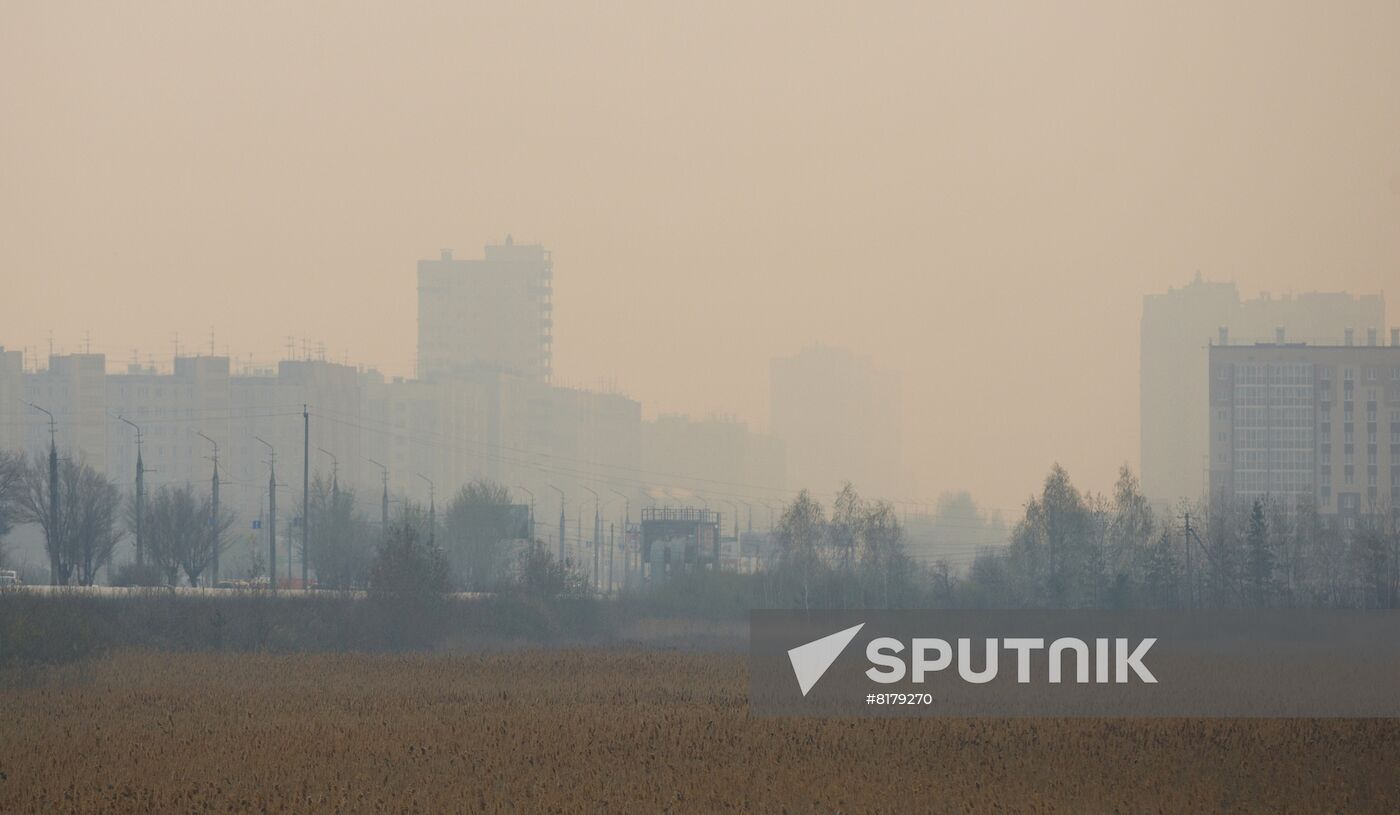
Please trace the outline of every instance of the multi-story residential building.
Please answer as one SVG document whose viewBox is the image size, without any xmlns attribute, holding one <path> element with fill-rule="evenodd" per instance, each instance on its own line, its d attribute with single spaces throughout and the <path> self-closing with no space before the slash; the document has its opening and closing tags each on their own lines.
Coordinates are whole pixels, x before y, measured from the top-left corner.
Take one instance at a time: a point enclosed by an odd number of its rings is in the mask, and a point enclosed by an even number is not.
<svg viewBox="0 0 1400 815">
<path fill-rule="evenodd" d="M 1311 500 L 1324 517 L 1337 517 L 1343 528 L 1353 527 L 1359 518 L 1394 513 L 1400 518 L 1400 330 L 1391 330 L 1389 346 L 1380 344 L 1377 330 L 1368 330 L 1365 344 L 1352 344 L 1353 334 L 1340 345 L 1322 346 L 1287 342 L 1281 331 L 1274 343 L 1230 344 L 1228 332 L 1221 328 L 1219 339 L 1209 350 L 1210 479 L 1212 500 L 1247 501 L 1267 497 L 1293 503 Z"/>
<path fill-rule="evenodd" d="M 142 466 L 150 472 L 149 485 L 184 484 L 210 480 L 213 465 L 204 458 L 212 454 L 212 445 L 197 434 L 201 431 L 224 447 L 226 464 L 230 460 L 229 361 L 227 357 L 177 357 L 173 372 L 162 375 L 151 368 L 132 364 L 125 374 L 106 375 L 105 400 L 108 476 L 126 486 L 136 470 L 135 430 L 120 419 L 127 419 L 142 430 Z"/>
<path fill-rule="evenodd" d="M 23 369 L 24 359 L 23 352 L 19 350 L 8 350 L 0 345 L 0 449 L 14 450 L 21 449 L 24 443 L 24 435 L 27 423 L 24 413 L 30 410 L 23 402 L 25 395 Z"/>
<path fill-rule="evenodd" d="M 105 355 L 84 353 L 50 357 L 49 367 L 43 371 L 25 376 L 25 401 L 49 411 L 53 420 L 53 438 L 60 449 L 72 451 L 100 473 L 108 473 L 108 454 L 107 435 L 110 429 L 110 420 L 106 412 Z M 34 451 L 47 451 L 50 443 L 50 415 L 31 409 L 27 412 L 28 423 L 23 442 L 24 449 Z"/>
<path fill-rule="evenodd" d="M 1141 477 L 1144 493 L 1157 502 L 1168 503 L 1200 497 L 1205 487 L 1208 430 L 1207 397 L 1207 349 L 1220 327 L 1226 327 L 1236 343 L 1270 342 L 1281 327 L 1292 340 L 1317 345 L 1339 345 L 1349 329 L 1359 336 L 1385 325 L 1384 299 L 1381 295 L 1355 296 L 1344 293 L 1311 293 L 1279 297 L 1266 295 L 1242 301 L 1235 284 L 1205 281 L 1199 276 L 1186 286 L 1144 297 L 1141 327 L 1140 391 Z"/>
<path fill-rule="evenodd" d="M 539 382 L 549 382 L 552 366 L 552 261 L 550 252 L 538 244 L 516 245 L 508 235 L 503 245 L 487 245 L 483 259 L 455 259 L 450 249 L 443 250 L 439 259 L 418 262 L 419 321 L 418 344 L 418 378 L 434 379 L 480 369 L 500 370 Z"/>
<path fill-rule="evenodd" d="M 59 454 L 85 460 L 129 492 L 135 485 L 138 426 L 148 490 L 189 484 L 202 491 L 212 486 L 214 446 L 218 447 L 222 504 L 238 516 L 238 535 L 251 553 L 267 533 L 269 466 L 275 451 L 278 489 L 278 536 L 295 538 L 304 467 L 313 479 L 336 470 L 341 488 L 356 494 L 360 512 L 378 522 L 386 476 L 392 516 L 405 502 L 427 502 L 433 488 L 444 505 L 457 488 L 476 478 L 497 481 L 538 507 L 538 533 L 553 544 L 559 537 L 558 515 L 567 508 L 569 551 L 577 551 L 584 517 L 602 511 L 624 533 L 648 496 L 664 503 L 667 490 L 777 495 L 783 486 L 783 452 L 776 440 L 733 422 L 696 422 L 675 416 L 644 422 L 640 403 L 623 395 L 549 385 L 550 257 L 541 246 L 515 246 L 509 238 L 503 246 L 487 246 L 485 260 L 455 261 L 449 256 L 420 263 L 420 341 L 424 375 L 411 381 L 321 360 L 287 358 L 273 367 L 232 370 L 227 356 L 177 357 L 169 371 L 133 363 L 124 373 L 108 375 L 103 354 L 51 355 L 47 369 L 25 373 L 22 354 L 0 349 L 0 444 L 37 454 L 48 451 L 48 416 L 23 404 L 30 401 L 52 411 Z M 303 409 L 311 419 L 309 439 L 304 436 Z"/>
<path fill-rule="evenodd" d="M 684 487 L 701 496 L 717 499 L 712 509 L 721 511 L 726 519 L 726 535 L 732 528 L 733 514 L 740 506 L 732 501 L 737 497 L 751 497 L 760 504 L 773 497 L 772 487 L 784 484 L 785 459 L 782 442 L 774 436 L 755 432 L 731 417 L 716 416 L 705 419 L 693 419 L 687 416 L 667 414 L 645 424 L 644 435 L 648 470 L 659 474 L 676 473 L 678 463 L 685 463 Z M 746 526 L 749 512 L 746 507 L 741 519 Z"/>
</svg>

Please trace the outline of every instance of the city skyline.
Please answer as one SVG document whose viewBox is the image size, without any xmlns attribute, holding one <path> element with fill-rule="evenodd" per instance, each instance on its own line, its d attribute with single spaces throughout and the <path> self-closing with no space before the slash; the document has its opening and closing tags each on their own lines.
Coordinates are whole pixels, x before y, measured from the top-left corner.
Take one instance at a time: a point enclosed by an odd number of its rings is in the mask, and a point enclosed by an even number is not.
<svg viewBox="0 0 1400 815">
<path fill-rule="evenodd" d="M 1160 359 L 1150 381 L 1143 368 L 1138 369 L 1139 390 L 1161 393 L 1165 387 L 1174 394 L 1163 406 L 1174 422 L 1203 429 L 1194 436 L 1186 425 L 1168 427 L 1144 411 L 1136 434 L 1140 445 L 1147 445 L 1150 429 L 1155 432 L 1155 444 L 1178 458 L 1199 458 L 1208 441 L 1203 395 L 1206 382 L 1203 356 L 1217 329 L 1235 327 L 1234 342 L 1272 341 L 1266 326 L 1289 327 L 1289 338 L 1316 346 L 1341 345 L 1343 328 L 1360 334 L 1364 343 L 1366 331 L 1373 331 L 1384 345 L 1388 339 L 1383 294 L 1336 292 L 1273 293 L 1266 291 L 1251 299 L 1242 299 L 1235 282 L 1205 280 L 1198 272 L 1196 278 L 1164 293 L 1145 293 L 1141 339 L 1147 342 L 1149 324 L 1161 325 L 1188 314 L 1188 323 L 1173 330 L 1180 336 L 1154 335 L 1155 352 Z M 841 481 L 848 480 L 871 495 L 884 498 L 909 511 L 929 510 L 941 497 L 972 491 L 965 485 L 954 482 L 934 493 L 920 490 L 911 474 L 915 465 L 894 454 L 889 472 L 877 474 L 869 466 L 879 455 L 864 456 L 865 464 L 851 467 L 851 476 L 821 480 L 803 479 L 810 474 L 830 475 L 855 461 L 851 451 L 832 450 L 815 456 L 800 453 L 787 463 L 790 479 L 784 490 L 812 489 L 816 496 L 829 498 Z M 898 392 L 901 373 L 880 366 L 879 361 L 846 347 L 815 342 L 769 361 L 769 381 L 763 385 L 768 399 L 759 418 L 744 416 L 725 409 L 700 413 L 666 409 L 634 397 L 627 383 L 601 380 L 593 383 L 552 382 L 561 389 L 635 401 L 642 415 L 652 424 L 675 416 L 693 422 L 734 422 L 751 432 L 781 436 L 772 425 L 778 397 L 774 380 L 781 362 L 789 366 L 815 353 L 872 367 L 868 375 L 892 377 Z M 178 343 L 179 359 L 226 358 L 232 377 L 275 376 L 282 362 L 326 362 L 390 383 L 431 381 L 435 376 L 394 375 L 346 356 L 336 357 L 322 342 L 309 337 L 284 336 L 280 352 L 267 357 L 241 356 L 233 348 L 220 347 L 215 334 L 203 345 Z M 75 347 L 54 343 L 54 358 L 72 359 L 87 355 L 104 355 L 107 375 L 175 375 L 174 356 L 149 355 L 133 348 L 125 358 L 111 356 L 87 337 Z M 1154 488 L 1167 472 L 1144 466 L 1140 455 L 1120 457 L 1143 480 L 1147 495 L 1165 506 L 1203 493 Z M 17 366 L 16 353 L 23 358 L 23 373 L 33 374 L 49 370 L 47 347 L 40 353 L 36 344 L 17 346 L 0 344 L 10 354 L 8 365 Z M 886 414 L 879 425 L 869 425 L 866 439 L 884 455 L 897 449 L 882 434 L 893 414 Z M 999 504 L 993 497 L 972 494 L 986 511 L 1009 515 L 1019 510 L 1017 502 Z M 435 268 L 438 263 L 484 263 L 480 260 L 452 260 L 452 250 L 443 249 L 439 258 L 420 259 L 418 268 Z M 1182 366 L 1198 356 L 1202 376 L 1187 385 L 1182 375 Z M 509 234 L 500 243 L 487 243 L 484 257 L 515 244 Z M 1192 353 L 1179 360 L 1183 337 L 1192 336 Z M 1033 492 L 1044 470 L 1031 473 L 1025 487 Z M 1093 486 L 1101 474 L 1084 473 L 1081 480 Z M 1206 480 L 1203 461 L 1198 473 L 1185 478 Z M 419 306 L 429 304 L 420 286 Z M 686 475 L 661 469 L 680 481 Z M 540 244 L 524 244 L 528 251 L 540 250 Z M 814 429 L 808 426 L 802 430 L 811 441 Z M 421 325 L 415 336 L 420 344 L 424 339 Z M 524 372 L 508 366 L 504 370 L 514 375 Z M 845 409 L 823 411 L 830 418 Z M 31 425 L 37 418 L 30 416 L 20 420 Z M 1183 474 L 1172 472 L 1171 477 L 1180 482 Z M 1187 310 L 1173 319 L 1168 312 Z M 1348 323 L 1346 313 L 1358 318 Z M 12 414 L 27 408 L 19 404 Z M 468 364 L 457 373 L 472 369 Z"/>
<path fill-rule="evenodd" d="M 1099 7 L 1091 14 L 919 4 L 875 14 L 774 3 L 739 16 L 732 8 L 495 9 L 431 3 L 387 17 L 226 8 L 199 12 L 156 4 L 70 16 L 46 4 L 17 6 L 1 33 L 0 262 L 8 288 L 0 306 L 5 344 L 80 349 L 85 341 L 123 362 L 133 346 L 169 359 L 175 332 L 190 349 L 215 341 L 265 364 L 282 356 L 288 335 L 325 343 L 329 355 L 412 377 L 415 358 L 414 260 L 504 239 L 549 245 L 556 265 L 553 381 L 616 384 L 656 413 L 732 414 L 761 426 L 767 413 L 768 361 L 819 342 L 855 349 L 904 374 L 905 451 L 921 496 L 966 488 L 993 507 L 1018 507 L 1056 460 L 1092 489 L 1107 490 L 1120 463 L 1139 464 L 1136 336 L 1143 296 L 1203 275 L 1237 282 L 1242 292 L 1384 291 L 1400 266 L 1400 100 L 1390 87 L 1400 63 L 1388 33 L 1400 28 L 1400 8 L 1385 3 L 1338 16 L 1305 4 L 1259 6 L 1257 14 L 1206 3 L 1155 9 Z"/>
<path fill-rule="evenodd" d="M 482 0 L 74 3 L 7 0 L 0 3 L 0 702 L 0 811 L 917 811 L 1400 812 L 1400 772 L 1380 755 L 1400 732 L 1400 532 L 1400 310 L 1386 305 L 1400 279 L 1400 0 L 1182 0 L 1178 2 L 886 0 L 877 3 Z M 840 638 L 816 672 L 802 654 Z"/>
</svg>

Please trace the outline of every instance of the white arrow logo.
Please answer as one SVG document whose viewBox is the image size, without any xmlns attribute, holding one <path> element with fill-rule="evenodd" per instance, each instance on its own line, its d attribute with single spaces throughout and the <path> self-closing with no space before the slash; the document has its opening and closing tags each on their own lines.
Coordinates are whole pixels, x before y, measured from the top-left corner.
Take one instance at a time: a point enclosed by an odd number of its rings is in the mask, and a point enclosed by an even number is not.
<svg viewBox="0 0 1400 815">
<path fill-rule="evenodd" d="M 787 652 L 804 697 L 835 661 L 864 625 L 863 623 L 791 649 Z"/>
</svg>

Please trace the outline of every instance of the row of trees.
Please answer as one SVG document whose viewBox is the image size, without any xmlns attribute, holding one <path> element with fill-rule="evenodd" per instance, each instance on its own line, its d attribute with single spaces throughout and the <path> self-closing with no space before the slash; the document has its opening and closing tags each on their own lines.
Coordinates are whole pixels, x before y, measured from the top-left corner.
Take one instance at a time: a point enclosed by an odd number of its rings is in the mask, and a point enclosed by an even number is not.
<svg viewBox="0 0 1400 815">
<path fill-rule="evenodd" d="M 1123 466 L 1110 496 L 1081 492 L 1058 464 L 1049 473 L 1039 494 L 1030 499 L 1006 549 L 985 551 L 974 560 L 967 578 L 936 587 L 934 603 L 988 607 L 1083 607 L 1088 608 L 1267 607 L 1393 608 L 1400 604 L 1400 539 L 1393 514 L 1385 513 L 1359 518 L 1355 529 L 1345 529 L 1332 518 L 1329 524 L 1310 501 L 1287 502 L 1265 498 L 1242 503 L 1182 504 L 1173 517 L 1159 517 L 1140 490 L 1137 479 Z"/>
<path fill-rule="evenodd" d="M 406 504 L 390 527 L 411 529 L 415 539 L 433 547 L 442 557 L 446 576 L 454 586 L 469 591 L 494 590 L 510 577 L 515 564 L 511 557 L 511 542 L 528 536 L 525 519 L 510 499 L 508 487 L 480 479 L 463 486 L 451 498 L 442 513 L 432 512 L 417 504 Z M 309 506 L 311 521 L 307 558 L 321 586 L 335 588 L 366 587 L 373 583 L 372 572 L 382 544 L 392 536 L 360 510 L 355 491 L 341 489 L 336 481 L 317 478 L 312 482 Z"/>
<path fill-rule="evenodd" d="M 199 584 L 229 545 L 235 518 L 225 507 L 215 515 L 211 497 L 190 486 L 161 486 L 146 497 L 140 522 L 136 501 L 86 463 L 69 457 L 57 459 L 57 513 L 54 508 L 49 458 L 0 451 L 0 541 L 16 524 L 36 524 L 43 532 L 51 584 L 93 585 L 104 566 L 118 584 Z M 441 553 L 446 581 L 469 590 L 489 590 L 501 584 L 517 564 L 510 559 L 510 541 L 525 536 L 524 519 L 503 485 L 478 480 L 459 488 L 440 517 L 415 504 L 406 505 L 391 526 L 411 527 L 415 539 Z M 310 540 L 292 539 L 325 588 L 367 588 L 373 581 L 377 559 L 394 556 L 386 547 L 393 536 L 359 509 L 354 492 L 340 489 L 337 479 L 315 479 L 309 498 Z M 129 563 L 110 570 L 117 545 L 124 539 L 134 540 L 140 527 L 142 564 Z M 248 577 L 264 577 L 260 546 L 255 543 Z M 305 528 L 298 513 L 292 520 L 293 528 Z"/>
<path fill-rule="evenodd" d="M 916 605 L 922 592 L 917 567 L 906 551 L 905 533 L 892 505 L 884 501 L 866 501 L 850 484 L 846 484 L 833 503 L 829 516 L 824 506 L 805 489 L 784 509 L 779 525 L 774 529 L 775 556 L 758 578 L 763 582 L 763 604 L 778 607 L 816 608 L 901 607 Z"/>
<path fill-rule="evenodd" d="M 136 501 L 124 500 L 118 486 L 79 459 L 63 458 L 56 462 L 56 480 L 48 459 L 0 452 L 0 537 L 17 524 L 34 523 L 43 532 L 51 582 L 56 585 L 93 585 L 101 568 L 110 567 L 117 544 L 134 532 L 138 525 Z M 156 490 L 146 501 L 141 521 L 144 567 L 124 566 L 123 579 L 144 584 L 158 580 L 173 584 L 183 575 L 195 585 L 226 543 L 234 518 L 224 510 L 215 519 L 209 498 L 199 498 L 190 486 L 165 487 Z"/>
<path fill-rule="evenodd" d="M 907 534 L 888 503 L 864 500 L 847 484 L 828 511 L 809 493 L 804 491 L 786 507 L 775 533 L 776 554 L 747 596 L 758 606 L 798 608 L 972 607 L 977 608 L 1244 608 L 1255 607 L 1400 608 L 1400 526 L 1394 513 L 1381 512 L 1357 518 L 1353 529 L 1319 513 L 1310 502 L 1287 502 L 1265 498 L 1239 503 L 1183 504 L 1168 516 L 1154 509 L 1125 465 L 1108 496 L 1079 490 L 1062 467 L 1055 465 L 1001 545 L 988 545 L 975 556 L 966 574 L 957 574 L 948 562 L 919 563 L 907 553 Z"/>
<path fill-rule="evenodd" d="M 957 576 L 947 563 L 920 564 L 908 554 L 907 533 L 889 502 L 864 500 L 848 483 L 828 509 L 805 490 L 785 508 L 774 532 L 774 556 L 755 580 L 762 605 L 800 608 L 937 606 L 1112 608 L 1143 607 L 1278 607 L 1391 608 L 1400 605 L 1400 535 L 1393 512 L 1364 516 L 1353 530 L 1326 521 L 1313 505 L 1263 499 L 1241 504 L 1183 505 L 1169 518 L 1154 510 L 1125 466 L 1108 496 L 1079 491 L 1063 468 L 1055 465 L 1011 531 L 1006 546 L 988 547 L 975 557 L 967 574 Z M 524 518 L 503 485 L 481 480 L 460 487 L 440 514 L 407 504 L 388 530 L 369 520 L 352 492 L 318 476 L 309 499 L 311 535 L 303 553 L 324 588 L 371 588 L 403 570 L 384 566 L 408 534 L 433 564 L 431 585 L 490 592 L 518 582 L 522 570 L 534 570 L 536 582 L 570 584 L 567 564 L 550 564 L 542 546 L 532 557 L 512 558 L 512 543 L 527 536 Z M 137 528 L 135 501 L 123 499 L 118 487 L 78 459 L 57 461 L 58 507 L 53 512 L 50 460 L 0 452 L 0 539 L 14 524 L 33 523 L 43 530 L 52 583 L 91 585 L 102 567 L 109 567 L 117 544 Z M 117 582 L 197 585 L 228 542 L 235 519 L 188 486 L 163 486 L 147 497 L 142 520 L 144 569 L 129 565 L 117 571 Z"/>
</svg>

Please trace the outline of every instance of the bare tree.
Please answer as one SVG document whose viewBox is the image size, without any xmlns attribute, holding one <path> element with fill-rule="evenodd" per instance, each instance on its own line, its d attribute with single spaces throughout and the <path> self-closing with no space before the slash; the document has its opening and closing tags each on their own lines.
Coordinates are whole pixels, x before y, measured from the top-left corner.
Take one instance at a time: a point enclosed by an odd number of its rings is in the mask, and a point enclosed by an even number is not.
<svg viewBox="0 0 1400 815">
<path fill-rule="evenodd" d="M 228 528 L 232 525 L 232 514 L 221 512 L 221 517 L 212 521 L 213 528 L 217 535 L 211 535 L 211 502 L 197 498 L 192 487 L 187 485 L 178 488 L 162 487 L 148 501 L 145 527 L 148 531 L 148 556 L 164 575 L 169 585 L 177 584 L 180 572 L 184 571 L 191 584 L 196 584 L 200 574 L 213 561 L 216 545 L 222 549 Z"/>
<path fill-rule="evenodd" d="M 22 456 L 6 451 L 0 451 L 0 568 L 6 563 L 3 537 L 10 531 L 19 512 L 19 493 L 23 489 L 25 463 Z"/>
<path fill-rule="evenodd" d="M 121 502 L 118 488 L 86 463 L 65 458 L 59 465 L 59 497 L 56 529 L 50 510 L 52 499 L 47 460 L 36 458 L 23 467 L 22 484 L 18 492 L 18 520 L 39 524 L 45 534 L 45 545 L 51 564 L 51 583 L 66 586 L 75 576 L 80 585 L 92 585 L 99 567 L 107 562 L 121 536 L 116 523 Z"/>
<path fill-rule="evenodd" d="M 859 503 L 860 566 L 866 582 L 878 593 L 878 606 L 884 609 L 902 605 L 913 566 L 905 548 L 903 530 L 893 506 L 884 500 L 871 504 Z M 864 605 L 872 605 L 871 598 L 867 597 Z"/>
<path fill-rule="evenodd" d="M 783 583 L 794 583 L 804 610 L 811 607 L 814 584 L 827 570 L 822 551 L 826 544 L 828 527 L 823 507 L 804 489 L 784 511 L 776 535 L 778 550 L 778 572 Z"/>
<path fill-rule="evenodd" d="M 392 524 L 385 539 L 380 545 L 369 574 L 369 589 L 377 594 L 406 595 L 425 597 L 445 594 L 450 588 L 449 568 L 441 549 L 428 544 L 417 523 L 406 518 Z"/>
<path fill-rule="evenodd" d="M 364 513 L 355 510 L 355 496 L 352 491 L 342 490 L 336 481 L 329 482 L 318 476 L 312 483 L 309 509 L 312 519 L 309 556 L 319 586 L 345 589 L 363 583 L 374 555 L 374 539 L 376 535 Z"/>
<path fill-rule="evenodd" d="M 222 553 L 228 543 L 228 532 L 232 528 L 235 518 L 234 513 L 226 508 L 221 508 L 216 518 L 213 514 L 212 496 L 206 496 L 201 499 L 199 511 L 201 533 L 193 535 L 181 549 L 180 565 L 191 585 L 198 585 L 200 576 L 215 560 L 218 554 Z"/>
<path fill-rule="evenodd" d="M 444 519 L 447 554 L 464 585 L 472 590 L 490 590 L 505 577 L 510 566 L 508 542 L 529 534 L 517 521 L 524 520 L 516 514 L 507 486 L 486 480 L 478 480 L 460 488 L 448 506 Z"/>
</svg>

